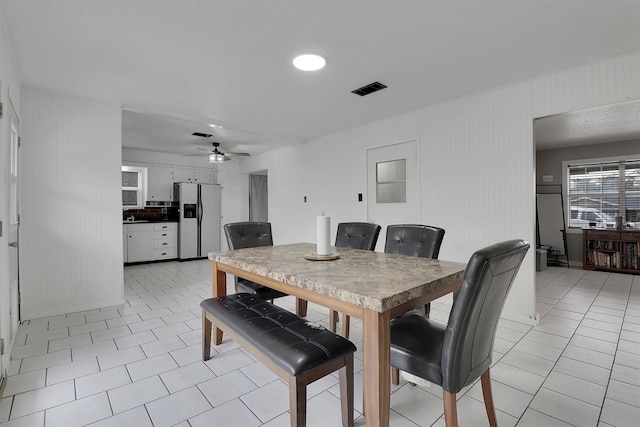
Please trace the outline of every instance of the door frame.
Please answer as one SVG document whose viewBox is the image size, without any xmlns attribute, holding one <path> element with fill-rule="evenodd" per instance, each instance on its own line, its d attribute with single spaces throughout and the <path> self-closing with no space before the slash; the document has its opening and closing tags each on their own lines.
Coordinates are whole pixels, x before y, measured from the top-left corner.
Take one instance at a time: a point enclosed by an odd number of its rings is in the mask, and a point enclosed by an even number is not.
<svg viewBox="0 0 640 427">
<path fill-rule="evenodd" d="M 6 92 L 7 96 L 3 96 L 2 85 L 0 80 L 0 100 L 3 104 L 4 118 L 0 124 L 0 147 L 2 164 L 0 164 L 3 202 L 7 206 L 6 215 L 3 219 L 2 229 L 2 245 L 7 244 L 5 253 L 4 246 L 0 260 L 0 271 L 8 272 L 0 278 L 0 295 L 9 302 L 0 305 L 0 339 L 2 339 L 3 353 L 0 357 L 0 392 L 5 383 L 7 371 L 9 365 L 11 349 L 17 335 L 21 317 L 19 303 L 19 267 L 17 243 L 15 250 L 10 243 L 18 241 L 19 207 L 18 201 L 19 193 L 19 161 L 18 154 L 20 125 L 18 116 L 11 98 L 9 87 Z"/>
<path fill-rule="evenodd" d="M 367 149 L 366 155 L 367 167 L 367 220 L 382 226 L 381 235 L 386 236 L 386 226 L 390 224 L 411 223 L 420 223 L 421 219 L 420 166 L 417 138 L 411 140 Z M 376 164 L 383 161 L 401 160 L 406 159 L 406 175 L 405 179 L 406 191 L 406 201 L 400 203 L 378 204 L 376 193 Z M 385 238 L 379 238 L 376 247 L 376 251 L 383 251 L 385 243 Z"/>
<path fill-rule="evenodd" d="M 8 110 L 9 126 L 9 147 L 10 151 L 9 188 L 9 232 L 8 234 L 10 246 L 15 243 L 15 289 L 13 289 L 14 283 L 11 283 L 11 256 L 9 256 L 10 265 L 8 267 L 10 274 L 10 295 L 11 299 L 10 326 L 10 335 L 12 342 L 16 335 L 21 320 L 19 258 L 19 232 L 20 218 L 19 175 L 20 165 L 19 160 L 20 142 L 20 124 L 17 113 L 9 95 L 9 106 Z M 14 247 L 10 247 L 9 251 L 13 251 Z M 16 240 L 11 241 L 14 235 Z M 15 190 L 15 196 L 11 193 Z"/>
</svg>

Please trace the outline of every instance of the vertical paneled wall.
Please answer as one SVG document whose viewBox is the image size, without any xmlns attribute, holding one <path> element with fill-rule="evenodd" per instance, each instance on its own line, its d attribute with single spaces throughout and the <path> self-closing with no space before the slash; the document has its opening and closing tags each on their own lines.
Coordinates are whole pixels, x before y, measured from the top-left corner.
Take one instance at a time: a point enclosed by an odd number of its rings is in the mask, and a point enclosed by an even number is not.
<svg viewBox="0 0 640 427">
<path fill-rule="evenodd" d="M 300 241 L 305 241 L 303 219 L 301 215 L 303 208 L 302 196 L 304 188 L 302 178 L 303 158 L 302 153 L 304 145 L 295 145 L 274 150 L 259 156 L 253 156 L 243 161 L 240 170 L 243 192 L 247 192 L 241 198 L 248 201 L 248 175 L 253 172 L 266 170 L 268 174 L 268 191 L 269 195 L 268 214 L 269 221 L 272 225 L 274 244 L 282 244 Z M 248 220 L 248 204 L 243 203 L 243 211 L 247 213 L 244 220 Z M 224 188 L 225 183 L 221 178 L 220 182 Z"/>
<path fill-rule="evenodd" d="M 523 83 L 460 99 L 421 110 L 419 128 L 422 151 L 422 222 L 445 228 L 446 232 L 439 258 L 466 262 L 475 250 L 500 241 L 512 239 L 524 239 L 535 245 L 534 186 L 534 169 L 530 83 Z M 534 251 L 532 247 L 524 261 L 504 310 L 504 316 L 521 321 L 530 321 L 529 317 L 535 314 Z"/>
<path fill-rule="evenodd" d="M 119 304 L 123 299 L 123 276 L 120 180 L 121 152 L 121 112 L 119 106 L 26 88 L 23 92 L 20 196 L 21 200 L 20 265 L 23 319 L 28 319 Z"/>
<path fill-rule="evenodd" d="M 542 117 L 560 113 L 640 99 L 640 51 L 632 54 L 615 57 L 610 59 L 536 78 L 532 82 L 533 106 L 533 118 Z"/>
<path fill-rule="evenodd" d="M 535 245 L 535 154 L 532 119 L 540 116 L 640 98 L 640 52 L 544 76 L 517 84 L 442 103 L 318 138 L 301 145 L 299 151 L 287 151 L 286 162 L 272 152 L 249 160 L 255 168 L 269 170 L 270 201 L 270 221 L 299 233 L 289 232 L 279 243 L 304 240 L 315 241 L 312 221 L 320 207 L 329 206 L 342 217 L 351 215 L 353 220 L 366 220 L 366 203 L 351 201 L 356 192 L 366 192 L 366 150 L 415 139 L 418 143 L 421 195 L 421 217 L 423 223 L 441 226 L 447 230 L 440 255 L 441 259 L 466 262 L 473 251 L 489 244 L 510 238 L 523 238 Z M 534 251 L 533 247 L 522 267 L 503 313 L 506 318 L 535 323 L 535 284 Z M 301 205 L 298 200 L 301 195 L 312 195 L 308 203 Z M 280 186 L 281 191 L 271 191 Z"/>
</svg>

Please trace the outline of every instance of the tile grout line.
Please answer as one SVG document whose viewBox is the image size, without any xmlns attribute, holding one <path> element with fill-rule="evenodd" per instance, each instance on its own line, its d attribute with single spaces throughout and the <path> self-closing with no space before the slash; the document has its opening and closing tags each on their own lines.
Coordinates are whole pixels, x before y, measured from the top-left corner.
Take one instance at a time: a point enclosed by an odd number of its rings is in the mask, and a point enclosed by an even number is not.
<svg viewBox="0 0 640 427">
<path fill-rule="evenodd" d="M 553 416 L 535 409 L 531 407 L 531 403 L 534 401 L 540 390 L 544 388 L 544 383 L 546 382 L 556 366 L 558 362 L 566 350 L 570 343 L 577 330 L 588 312 L 588 308 L 587 311 L 583 314 L 579 324 L 574 330 L 571 336 L 568 340 L 562 351 L 558 357 L 553 363 L 553 365 L 536 391 L 531 400 L 523 412 L 523 416 L 528 410 L 534 411 L 542 414 L 547 417 L 552 418 L 559 421 L 563 423 L 570 424 L 570 423 L 564 420 L 559 419 Z M 566 297 L 569 292 L 574 289 L 583 278 L 584 278 L 585 274 L 578 280 L 566 291 L 562 295 L 541 318 L 540 321 L 548 314 L 550 310 L 554 308 L 562 299 Z M 606 282 L 606 280 L 604 281 L 598 292 L 598 295 Z M 596 295 L 589 307 L 591 307 L 593 303 L 598 296 Z M 565 395 L 570 398 L 580 401 L 582 401 L 571 396 Z M 561 394 L 565 394 L 554 390 L 548 389 L 549 390 Z M 552 285 L 553 280 L 544 287 Z M 561 274 L 554 279 L 555 280 L 563 274 Z M 519 417 L 518 424 L 522 417 Z M 551 335 L 560 336 L 554 334 L 550 333 Z M 514 350 L 513 348 L 508 351 Z"/>
</svg>

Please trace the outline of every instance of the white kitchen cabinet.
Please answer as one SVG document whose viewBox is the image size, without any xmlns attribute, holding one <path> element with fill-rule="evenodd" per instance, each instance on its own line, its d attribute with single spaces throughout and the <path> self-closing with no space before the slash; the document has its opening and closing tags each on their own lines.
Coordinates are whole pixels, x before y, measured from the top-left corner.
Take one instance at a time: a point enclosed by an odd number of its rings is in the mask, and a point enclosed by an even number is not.
<svg viewBox="0 0 640 427">
<path fill-rule="evenodd" d="M 153 224 L 153 245 L 154 249 L 153 258 L 155 260 L 168 259 L 177 258 L 177 223 L 173 222 L 165 222 Z"/>
<path fill-rule="evenodd" d="M 161 222 L 159 223 L 143 223 L 123 224 L 123 251 L 125 263 L 143 262 L 177 258 L 177 222 Z"/>
<path fill-rule="evenodd" d="M 130 263 L 135 262 L 149 261 L 153 259 L 154 252 L 153 241 L 153 224 L 149 223 L 142 224 L 127 224 L 127 256 L 126 260 Z"/>
<path fill-rule="evenodd" d="M 161 166 L 151 166 L 147 168 L 147 201 L 171 201 L 172 188 L 173 184 L 173 172 L 172 168 Z"/>
<path fill-rule="evenodd" d="M 205 184 L 213 184 L 213 171 L 208 169 L 184 168 L 177 168 L 177 167 L 173 169 L 173 182 L 187 182 Z"/>
</svg>

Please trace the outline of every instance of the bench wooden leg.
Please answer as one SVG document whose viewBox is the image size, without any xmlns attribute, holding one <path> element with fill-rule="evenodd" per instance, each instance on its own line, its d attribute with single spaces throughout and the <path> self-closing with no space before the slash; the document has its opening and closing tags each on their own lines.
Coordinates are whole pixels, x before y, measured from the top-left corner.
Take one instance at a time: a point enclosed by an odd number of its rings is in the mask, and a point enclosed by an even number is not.
<svg viewBox="0 0 640 427">
<path fill-rule="evenodd" d="M 353 372 L 354 368 L 353 361 L 353 354 L 345 357 L 345 366 L 339 370 L 340 398 L 341 402 L 342 422 L 343 427 L 353 427 L 354 423 L 354 393 Z"/>
<path fill-rule="evenodd" d="M 212 323 L 207 317 L 206 311 L 203 310 L 202 319 L 202 360 L 205 361 L 210 359 L 211 341 Z"/>
<path fill-rule="evenodd" d="M 392 372 L 392 384 L 397 385 L 399 385 L 399 379 L 400 377 L 398 368 L 393 367 L 391 368 Z"/>
<path fill-rule="evenodd" d="M 306 376 L 301 375 L 297 377 L 293 376 L 289 377 L 290 410 L 290 418 L 291 426 L 300 427 L 306 427 L 306 403 L 307 398 L 306 391 L 307 384 L 306 383 Z"/>
</svg>

